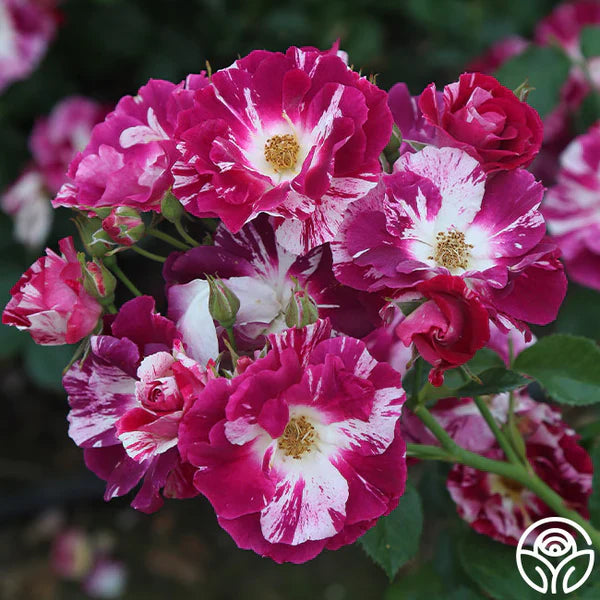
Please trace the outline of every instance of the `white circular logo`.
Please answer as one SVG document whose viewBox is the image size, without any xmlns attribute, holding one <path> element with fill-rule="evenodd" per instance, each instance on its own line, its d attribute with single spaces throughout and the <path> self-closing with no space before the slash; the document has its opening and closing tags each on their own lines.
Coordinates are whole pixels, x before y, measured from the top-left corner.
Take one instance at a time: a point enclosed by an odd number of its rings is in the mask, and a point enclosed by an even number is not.
<svg viewBox="0 0 600 600">
<path fill-rule="evenodd" d="M 580 525 L 568 519 L 560 517 L 548 517 L 531 524 L 520 537 L 516 552 L 516 560 L 519 573 L 527 584 L 537 592 L 556 594 L 560 592 L 567 594 L 576 590 L 584 584 L 590 575 L 594 565 L 595 556 L 590 537 Z M 579 550 L 572 530 L 580 533 L 587 546 Z M 531 540 L 534 537 L 532 550 L 523 548 L 527 540 Z M 577 565 L 583 570 L 583 575 L 575 574 Z"/>
</svg>

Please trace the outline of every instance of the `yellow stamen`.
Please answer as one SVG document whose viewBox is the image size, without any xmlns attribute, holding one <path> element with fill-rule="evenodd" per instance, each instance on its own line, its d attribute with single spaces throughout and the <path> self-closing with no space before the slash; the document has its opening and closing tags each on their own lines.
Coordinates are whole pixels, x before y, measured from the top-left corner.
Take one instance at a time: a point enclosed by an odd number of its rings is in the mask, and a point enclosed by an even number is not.
<svg viewBox="0 0 600 600">
<path fill-rule="evenodd" d="M 279 172 L 295 168 L 299 153 L 300 147 L 295 136 L 291 134 L 275 135 L 268 139 L 264 147 L 264 155 L 267 162 L 271 164 L 275 171 Z"/>
<path fill-rule="evenodd" d="M 314 427 L 308 422 L 304 416 L 294 417 L 288 422 L 282 435 L 278 440 L 278 447 L 284 452 L 286 456 L 290 456 L 295 459 L 299 459 L 306 453 L 311 451 L 315 440 L 316 434 Z"/>
</svg>

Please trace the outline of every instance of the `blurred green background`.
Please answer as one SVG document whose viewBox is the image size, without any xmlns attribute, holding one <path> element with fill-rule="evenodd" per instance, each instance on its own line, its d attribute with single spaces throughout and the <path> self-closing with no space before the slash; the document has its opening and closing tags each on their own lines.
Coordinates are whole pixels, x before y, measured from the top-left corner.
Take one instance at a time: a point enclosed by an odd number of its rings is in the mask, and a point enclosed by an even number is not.
<svg viewBox="0 0 600 600">
<path fill-rule="evenodd" d="M 70 356 L 71 348 L 43 348 L 33 345 L 27 336 L 2 326 L 0 333 L 0 390 L 2 413 L 0 424 L 0 598 L 29 600 L 87 598 L 78 582 L 66 582 L 50 569 L 48 557 L 53 537 L 66 527 L 77 527 L 94 538 L 100 534 L 112 557 L 124 563 L 128 578 L 123 599 L 304 599 L 343 600 L 381 598 L 396 599 L 481 598 L 466 578 L 451 540 L 465 529 L 445 491 L 443 466 L 423 464 L 411 474 L 421 493 L 427 518 L 419 557 L 402 570 L 391 588 L 383 572 L 374 566 L 358 546 L 324 554 L 305 566 L 279 565 L 237 549 L 228 536 L 219 529 L 209 504 L 201 500 L 167 502 L 162 511 L 151 517 L 133 512 L 125 498 L 105 505 L 101 499 L 103 484 L 85 470 L 81 453 L 67 437 L 66 400 L 60 389 L 60 371 Z M 14 181 L 29 159 L 27 140 L 35 119 L 68 94 L 81 94 L 109 103 L 134 92 L 151 77 L 178 81 L 210 64 L 215 71 L 254 49 L 284 50 L 290 45 L 330 46 L 338 37 L 356 69 L 378 74 L 377 83 L 386 90 L 397 81 L 405 81 L 416 95 L 432 80 L 441 86 L 456 79 L 468 62 L 501 38 L 514 33 L 530 38 L 535 24 L 558 3 L 551 0 L 379 0 L 222 1 L 218 0 L 73 0 L 62 2 L 63 23 L 42 64 L 28 79 L 11 85 L 0 97 L 0 190 Z M 35 257 L 12 242 L 10 220 L 0 216 L 0 300 L 4 306 L 10 287 Z M 568 304 L 561 317 L 571 331 L 582 328 L 591 336 L 584 313 Z M 68 221 L 58 219 L 50 244 L 70 230 Z M 597 294 L 579 291 L 589 305 L 597 302 Z"/>
</svg>

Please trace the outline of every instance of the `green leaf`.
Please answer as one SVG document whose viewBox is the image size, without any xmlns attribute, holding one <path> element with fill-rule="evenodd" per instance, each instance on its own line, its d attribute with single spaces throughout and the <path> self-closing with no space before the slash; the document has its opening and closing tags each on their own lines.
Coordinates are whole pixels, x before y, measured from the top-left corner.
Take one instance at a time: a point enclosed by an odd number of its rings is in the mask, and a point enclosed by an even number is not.
<svg viewBox="0 0 600 600">
<path fill-rule="evenodd" d="M 425 565 L 418 570 L 408 573 L 393 585 L 389 587 L 384 597 L 384 600 L 430 600 L 444 597 L 444 588 L 443 581 L 432 568 L 430 565 Z"/>
<path fill-rule="evenodd" d="M 588 337 L 596 340 L 600 340 L 600 293 L 595 290 L 574 284 L 570 283 L 566 297 L 561 307 L 555 324 L 557 332 Z M 600 111 L 594 120 L 600 119 Z"/>
<path fill-rule="evenodd" d="M 590 127 L 600 118 L 600 94 L 594 90 L 587 94 L 575 114 L 575 124 L 576 132 L 580 134 L 587 132 Z"/>
<path fill-rule="evenodd" d="M 413 557 L 418 552 L 423 520 L 421 501 L 417 491 L 412 485 L 407 484 L 406 490 L 395 510 L 387 516 L 380 518 L 376 525 L 363 536 L 359 540 L 366 553 L 385 571 L 391 581 L 400 567 Z"/>
<path fill-rule="evenodd" d="M 530 381 L 519 374 L 502 367 L 496 367 L 481 372 L 478 376 L 482 383 L 471 381 L 458 389 L 453 395 L 460 397 L 468 397 L 499 393 L 516 389 L 527 385 Z"/>
<path fill-rule="evenodd" d="M 479 375 L 484 371 L 493 368 L 505 368 L 504 360 L 494 351 L 488 348 L 483 348 L 477 352 L 473 358 L 464 365 L 474 374 Z M 464 372 L 460 369 L 451 369 L 444 374 L 444 387 L 451 389 L 457 389 L 465 385 L 465 377 Z"/>
<path fill-rule="evenodd" d="M 528 385 L 530 381 L 521 375 L 504 367 L 495 367 L 476 373 L 481 382 L 471 380 L 457 387 L 451 387 L 446 383 L 450 378 L 446 375 L 444 385 L 439 387 L 435 387 L 428 383 L 424 395 L 424 401 L 430 401 L 450 397 L 469 397 L 500 393 L 520 388 Z M 456 381 L 453 373 L 451 381 Z"/>
<path fill-rule="evenodd" d="M 402 384 L 404 390 L 409 398 L 415 396 L 427 382 L 428 372 L 432 368 L 430 364 L 425 361 L 420 357 L 417 357 L 412 368 L 407 371 L 403 379 Z M 415 381 L 417 376 L 417 371 L 419 371 L 420 376 L 419 381 Z"/>
<path fill-rule="evenodd" d="M 521 352 L 515 360 L 514 369 L 535 379 L 541 384 L 551 398 L 560 403 L 582 406 L 600 402 L 600 350 L 595 342 L 587 338 L 560 334 L 543 337 L 537 343 Z"/>
<path fill-rule="evenodd" d="M 460 586 L 459 588 L 450 593 L 444 597 L 444 600 L 485 600 L 485 597 L 474 591 L 470 589 L 463 586 Z"/>
<path fill-rule="evenodd" d="M 600 444 L 597 444 L 592 450 L 590 454 L 594 468 L 593 472 L 592 491 L 589 501 L 590 521 L 596 528 L 600 527 Z"/>
<path fill-rule="evenodd" d="M 528 95 L 528 103 L 537 110 L 542 118 L 552 111 L 558 103 L 561 88 L 567 78 L 571 65 L 569 60 L 561 50 L 550 46 L 536 46 L 532 45 L 522 53 L 507 61 L 496 71 L 495 75 L 502 84 L 510 89 L 515 89 L 526 80 L 535 89 Z"/>
<path fill-rule="evenodd" d="M 492 540 L 487 537 L 471 531 L 459 543 L 459 555 L 463 567 L 472 580 L 487 594 L 497 600 L 532 600 L 540 598 L 539 594 L 529 587 L 520 576 L 516 563 L 515 548 Z"/>
<path fill-rule="evenodd" d="M 600 56 L 600 26 L 590 25 L 582 28 L 580 34 L 580 45 L 583 56 L 587 58 L 597 57 Z"/>
<path fill-rule="evenodd" d="M 27 372 L 32 381 L 41 387 L 52 390 L 58 391 L 62 391 L 62 371 L 69 362 L 77 347 L 76 345 L 51 346 L 42 346 L 32 343 L 26 348 L 25 363 Z"/>
</svg>

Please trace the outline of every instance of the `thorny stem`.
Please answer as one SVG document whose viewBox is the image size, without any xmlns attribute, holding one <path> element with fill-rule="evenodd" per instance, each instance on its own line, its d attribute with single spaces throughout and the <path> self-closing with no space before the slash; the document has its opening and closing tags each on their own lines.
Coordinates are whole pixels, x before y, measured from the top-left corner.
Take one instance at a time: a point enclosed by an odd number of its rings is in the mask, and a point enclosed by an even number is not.
<svg viewBox="0 0 600 600">
<path fill-rule="evenodd" d="M 420 459 L 431 460 L 441 460 L 446 462 L 462 464 L 481 471 L 490 472 L 516 481 L 534 493 L 551 509 L 558 515 L 570 519 L 579 525 L 587 532 L 596 548 L 600 551 L 600 531 L 596 530 L 592 525 L 577 512 L 568 508 L 562 498 L 535 474 L 531 472 L 521 463 L 512 464 L 508 462 L 491 459 L 469 451 L 455 443 L 435 418 L 423 404 L 418 404 L 414 409 L 414 413 L 430 430 L 441 444 L 442 448 L 436 446 L 416 444 L 407 444 L 407 455 Z"/>
</svg>

